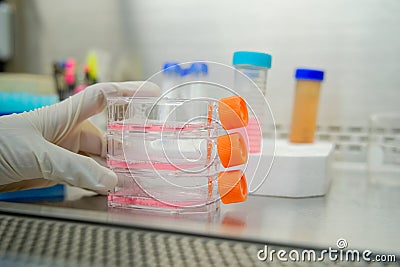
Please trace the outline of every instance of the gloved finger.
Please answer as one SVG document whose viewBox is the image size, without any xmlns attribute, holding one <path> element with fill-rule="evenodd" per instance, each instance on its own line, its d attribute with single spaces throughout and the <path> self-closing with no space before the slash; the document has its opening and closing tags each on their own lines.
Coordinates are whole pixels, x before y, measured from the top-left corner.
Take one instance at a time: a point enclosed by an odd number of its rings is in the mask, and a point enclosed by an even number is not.
<svg viewBox="0 0 400 267">
<path fill-rule="evenodd" d="M 121 83 L 101 83 L 90 86 L 81 92 L 57 104 L 39 109 L 28 113 L 24 113 L 23 116 L 30 121 L 35 128 L 48 140 L 53 143 L 59 143 L 80 123 L 90 117 L 102 111 L 106 104 L 106 97 L 117 96 L 158 96 L 160 93 L 160 89 L 156 84 L 149 82 L 123 82 Z"/>
<path fill-rule="evenodd" d="M 80 147 L 79 151 L 84 152 L 90 153 L 95 155 L 99 155 L 103 157 L 105 157 L 107 148 L 105 134 L 91 122 L 87 120 L 81 124 L 80 141 Z"/>
<path fill-rule="evenodd" d="M 137 97 L 154 96 L 160 96 L 160 88 L 155 84 L 151 82 L 134 81 L 132 82 L 108 83 L 99 83 L 89 87 L 80 93 L 81 96 L 78 94 L 72 97 L 74 101 L 78 99 L 83 103 L 82 108 L 77 107 L 80 105 L 75 104 L 75 111 L 80 111 L 80 119 L 83 120 L 88 118 L 98 113 L 103 110 L 106 104 L 106 98 L 116 96 L 133 96 Z"/>
<path fill-rule="evenodd" d="M 118 180 L 116 174 L 108 168 L 101 166 L 92 159 L 88 157 L 74 153 L 51 143 L 44 141 L 40 148 L 35 151 L 35 155 L 37 163 L 43 178 L 55 181 L 63 182 L 75 186 L 92 190 L 102 194 L 106 194 L 108 190 L 114 188 Z"/>
<path fill-rule="evenodd" d="M 13 125 L 7 128 L 0 127 L 0 191 L 11 191 L 38 187 L 49 186 L 53 183 L 58 182 L 66 183 L 93 190 L 105 194 L 108 189 L 112 189 L 117 182 L 116 174 L 90 158 L 76 154 L 51 143 L 45 140 L 40 134 L 29 128 L 29 124 L 25 120 L 26 126 L 24 129 L 19 116 L 12 116 L 18 122 L 16 129 Z M 0 120 L 0 126 L 5 126 L 3 120 Z"/>
<path fill-rule="evenodd" d="M 81 152 L 85 152 L 96 155 L 99 155 L 103 157 L 106 155 L 106 146 L 105 133 L 98 128 L 91 122 L 88 119 L 79 124 L 69 133 L 67 138 L 64 138 L 56 144 L 71 151 L 76 153 Z"/>
</svg>

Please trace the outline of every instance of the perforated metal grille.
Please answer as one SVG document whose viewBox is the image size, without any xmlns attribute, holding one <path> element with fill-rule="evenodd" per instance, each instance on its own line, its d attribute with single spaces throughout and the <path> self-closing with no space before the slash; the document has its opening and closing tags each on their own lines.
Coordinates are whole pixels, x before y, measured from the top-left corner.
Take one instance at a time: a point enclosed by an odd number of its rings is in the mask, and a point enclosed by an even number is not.
<svg viewBox="0 0 400 267">
<path fill-rule="evenodd" d="M 187 235 L 97 225 L 4 215 L 0 215 L 0 266 L 285 266 L 289 263 L 261 261 L 257 260 L 257 252 L 264 246 L 259 244 L 193 236 Z M 294 264 L 298 266 L 320 266 L 322 262 L 316 263 L 305 262 Z M 287 248 L 270 246 L 270 250 L 289 249 Z M 338 266 L 343 266 L 332 262 L 322 264 L 325 266 L 331 265 Z M 356 266 L 364 266 L 366 263 L 352 263 Z"/>
</svg>

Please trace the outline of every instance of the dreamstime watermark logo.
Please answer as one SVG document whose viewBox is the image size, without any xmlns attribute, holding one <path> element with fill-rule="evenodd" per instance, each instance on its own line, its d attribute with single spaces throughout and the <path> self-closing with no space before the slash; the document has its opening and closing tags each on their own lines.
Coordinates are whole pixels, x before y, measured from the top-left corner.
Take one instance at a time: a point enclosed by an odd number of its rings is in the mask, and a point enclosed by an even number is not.
<svg viewBox="0 0 400 267">
<path fill-rule="evenodd" d="M 275 261 L 288 262 L 322 262 L 327 261 L 338 262 L 336 261 L 345 262 L 358 262 L 362 261 L 369 262 L 379 262 L 383 263 L 396 262 L 396 255 L 392 254 L 375 254 L 370 250 L 365 250 L 347 249 L 348 244 L 347 239 L 341 238 L 337 240 L 335 248 L 330 247 L 327 249 L 320 250 L 306 249 L 301 250 L 299 249 L 286 250 L 282 249 L 279 250 L 271 249 L 266 245 L 257 252 L 257 258 L 261 261 L 266 261 L 271 262 Z"/>
</svg>

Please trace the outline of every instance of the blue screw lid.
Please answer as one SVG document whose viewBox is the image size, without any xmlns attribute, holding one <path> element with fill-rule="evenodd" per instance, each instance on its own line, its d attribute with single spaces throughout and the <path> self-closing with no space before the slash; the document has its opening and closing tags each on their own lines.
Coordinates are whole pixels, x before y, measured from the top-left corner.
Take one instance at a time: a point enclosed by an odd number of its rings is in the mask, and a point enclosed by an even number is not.
<svg viewBox="0 0 400 267">
<path fill-rule="evenodd" d="M 239 51 L 235 52 L 234 51 L 233 60 L 233 65 L 246 64 L 262 67 L 271 68 L 272 57 L 270 54 L 259 52 Z"/>
<path fill-rule="evenodd" d="M 190 67 L 192 73 L 205 74 L 209 73 L 208 72 L 208 67 L 206 63 L 198 62 L 194 62 Z"/>
<path fill-rule="evenodd" d="M 168 73 L 174 73 L 179 74 L 181 73 L 181 69 L 179 65 L 179 63 L 175 62 L 166 62 L 163 67 L 163 72 Z"/>
<path fill-rule="evenodd" d="M 188 68 L 182 69 L 181 76 L 192 75 L 190 74 L 201 75 L 207 75 L 208 73 L 208 66 L 206 63 L 198 62 L 194 62 Z"/>
<path fill-rule="evenodd" d="M 322 81 L 324 78 L 324 71 L 320 70 L 311 69 L 299 68 L 297 70 L 296 68 L 295 77 L 297 79 L 305 79 L 309 80 Z"/>
</svg>

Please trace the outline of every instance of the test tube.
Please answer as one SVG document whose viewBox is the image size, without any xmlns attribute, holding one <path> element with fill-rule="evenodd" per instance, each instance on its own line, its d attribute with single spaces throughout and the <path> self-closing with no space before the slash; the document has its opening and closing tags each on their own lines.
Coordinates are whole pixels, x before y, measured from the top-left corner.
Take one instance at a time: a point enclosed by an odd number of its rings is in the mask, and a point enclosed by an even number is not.
<svg viewBox="0 0 400 267">
<path fill-rule="evenodd" d="M 255 86 L 241 78 L 239 73 L 235 72 L 235 87 L 245 99 L 251 109 L 249 109 L 253 112 L 249 112 L 249 120 L 248 125 L 246 128 L 249 143 L 250 153 L 261 153 L 262 129 L 266 127 L 259 122 L 265 121 L 265 101 L 264 97 L 266 92 L 267 72 L 271 67 L 272 58 L 270 54 L 259 52 L 238 51 L 233 54 L 233 64 L 236 69 L 248 77 L 261 90 L 262 94 L 255 87 Z"/>
<path fill-rule="evenodd" d="M 324 72 L 320 70 L 298 68 L 295 73 L 295 77 L 297 80 L 291 127 L 290 136 L 290 142 L 295 143 L 310 143 L 314 142 L 314 138 L 317 118 L 318 106 L 321 83 L 324 78 Z"/>
</svg>

